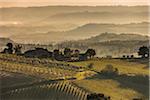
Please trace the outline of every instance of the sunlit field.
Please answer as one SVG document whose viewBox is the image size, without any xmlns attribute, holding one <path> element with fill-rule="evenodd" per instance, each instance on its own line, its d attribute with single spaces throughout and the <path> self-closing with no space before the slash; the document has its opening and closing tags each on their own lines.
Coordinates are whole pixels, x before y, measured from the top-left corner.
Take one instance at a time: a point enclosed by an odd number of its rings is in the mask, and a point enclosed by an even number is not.
<svg viewBox="0 0 150 100">
<path fill-rule="evenodd" d="M 107 96 L 111 96 L 111 100 L 131 100 L 134 98 L 142 98 L 142 100 L 148 100 L 148 74 L 149 76 L 148 62 L 141 63 L 137 60 L 125 59 L 104 59 L 104 58 L 78 62 L 65 62 L 53 61 L 49 59 L 27 58 L 19 56 L 12 55 L 0 54 L 0 74 L 2 82 L 2 98 L 5 100 L 15 100 L 19 98 L 33 99 L 37 100 L 37 98 L 40 100 L 44 99 L 45 100 L 49 100 L 51 97 L 54 100 L 86 100 L 87 94 L 92 93 L 102 93 Z M 104 68 L 109 65 L 110 65 L 118 69 L 118 74 L 108 76 L 101 73 Z M 88 67 L 91 62 L 93 67 L 88 69 Z"/>
<path fill-rule="evenodd" d="M 101 71 L 105 66 L 106 68 L 106 65 L 111 65 L 116 68 L 118 68 L 120 74 L 131 74 L 129 73 L 133 74 L 148 75 L 149 75 L 148 65 L 148 61 L 143 64 L 137 61 L 133 62 L 132 60 L 120 59 L 107 59 L 104 58 L 100 59 L 90 60 L 86 61 L 76 62 L 71 63 L 71 64 L 79 66 L 86 67 L 91 63 L 95 64 L 93 65 L 93 69 L 97 71 Z"/>
<path fill-rule="evenodd" d="M 143 64 L 142 64 L 138 62 L 131 62 L 130 60 L 110 59 L 101 59 L 97 60 L 92 60 L 80 62 L 74 62 L 70 64 L 86 67 L 91 63 L 93 63 L 93 70 L 100 72 L 102 69 L 108 65 L 111 65 L 119 70 L 119 75 L 113 77 L 109 77 L 105 76 L 99 74 L 89 78 L 87 78 L 83 80 L 79 80 L 74 83 L 78 84 L 81 87 L 85 88 L 93 92 L 99 93 L 100 92 L 105 93 L 103 94 L 109 95 L 111 96 L 113 100 L 131 100 L 134 98 L 138 98 L 140 97 L 145 99 L 148 98 L 149 94 L 148 87 L 149 89 L 148 79 L 149 71 L 148 66 L 148 62 Z"/>
</svg>

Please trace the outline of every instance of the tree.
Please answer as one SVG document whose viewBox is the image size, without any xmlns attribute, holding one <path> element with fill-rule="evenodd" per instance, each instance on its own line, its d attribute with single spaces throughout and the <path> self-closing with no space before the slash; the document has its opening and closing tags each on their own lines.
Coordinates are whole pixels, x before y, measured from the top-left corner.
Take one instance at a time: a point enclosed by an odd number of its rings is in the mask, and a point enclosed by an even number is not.
<svg viewBox="0 0 150 100">
<path fill-rule="evenodd" d="M 92 69 L 94 67 L 94 63 L 90 63 L 87 67 L 90 69 Z"/>
<path fill-rule="evenodd" d="M 74 57 L 79 57 L 80 52 L 77 48 L 74 52 Z"/>
<path fill-rule="evenodd" d="M 134 58 L 134 55 L 131 55 L 131 58 Z"/>
<path fill-rule="evenodd" d="M 65 48 L 64 51 L 64 56 L 70 58 L 72 53 L 72 50 L 69 48 Z"/>
<path fill-rule="evenodd" d="M 22 53 L 21 50 L 22 46 L 20 45 L 16 45 L 14 49 L 15 49 L 15 54 L 20 55 Z"/>
<path fill-rule="evenodd" d="M 96 54 L 95 50 L 93 49 L 88 49 L 85 54 L 89 57 L 91 58 L 95 56 Z"/>
<path fill-rule="evenodd" d="M 56 60 L 60 61 L 64 61 L 64 56 L 63 56 L 61 51 L 59 49 L 55 49 L 53 52 L 53 58 Z"/>
<path fill-rule="evenodd" d="M 127 56 L 123 55 L 122 58 L 125 58 Z"/>
<path fill-rule="evenodd" d="M 138 55 L 141 56 L 143 57 L 141 58 L 148 58 L 149 56 L 149 48 L 145 46 L 143 46 L 139 48 Z"/>
<path fill-rule="evenodd" d="M 7 45 L 5 45 L 9 48 L 7 49 L 12 49 L 13 48 L 13 44 L 11 43 L 7 43 Z"/>
<path fill-rule="evenodd" d="M 55 49 L 53 52 L 53 57 L 56 58 L 58 57 L 60 53 L 59 50 L 60 49 Z"/>
<path fill-rule="evenodd" d="M 7 43 L 6 47 L 7 46 L 7 48 L 5 48 L 3 52 L 1 53 L 5 53 L 12 54 L 13 52 L 13 44 L 11 43 Z"/>
</svg>

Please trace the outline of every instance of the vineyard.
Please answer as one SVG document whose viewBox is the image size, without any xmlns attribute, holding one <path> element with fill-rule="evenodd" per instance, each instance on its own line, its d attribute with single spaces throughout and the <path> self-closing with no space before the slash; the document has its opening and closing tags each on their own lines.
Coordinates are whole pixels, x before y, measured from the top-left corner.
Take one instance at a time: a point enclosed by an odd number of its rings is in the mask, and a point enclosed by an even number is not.
<svg viewBox="0 0 150 100">
<path fill-rule="evenodd" d="M 143 64 L 140 64 L 136 62 L 132 62 L 116 59 L 107 59 L 93 60 L 78 62 L 64 62 L 54 61 L 50 59 L 28 58 L 21 56 L 12 55 L 4 54 L 0 54 L 0 80 L 2 81 L 1 88 L 1 100 L 87 100 L 88 95 L 95 93 L 100 94 L 106 98 L 110 96 L 112 100 L 131 100 L 134 98 L 145 98 L 141 100 L 147 100 L 149 94 L 148 89 L 148 74 L 147 63 Z M 118 69 L 118 73 L 113 76 L 106 75 L 101 73 L 102 71 L 108 64 Z M 93 68 L 91 69 L 87 67 L 93 62 Z M 104 99 L 101 100 L 109 100 L 111 99 Z"/>
<path fill-rule="evenodd" d="M 0 54 L 0 75 L 2 79 L 10 79 L 10 81 L 14 79 L 15 79 L 16 76 L 17 78 L 19 73 L 24 75 L 25 76 L 31 76 L 36 78 L 34 81 L 30 80 L 30 82 L 14 83 L 1 88 L 2 94 L 1 93 L 2 100 L 86 100 L 87 94 L 91 93 L 86 90 L 79 87 L 73 84 L 73 80 L 75 80 L 77 75 L 81 72 L 81 69 L 83 71 L 82 67 L 75 66 L 69 65 L 71 64 L 66 64 L 63 62 L 51 61 L 53 60 L 47 59 L 27 58 L 21 56 Z M 12 77 L 13 75 L 9 73 L 17 74 Z M 20 82 L 17 79 L 16 80 L 16 82 Z M 22 77 L 20 77 L 24 79 L 26 78 Z"/>
<path fill-rule="evenodd" d="M 88 92 L 79 88 L 68 82 L 53 82 L 49 84 L 40 85 L 29 87 L 18 89 L 13 90 L 6 93 L 2 94 L 2 99 L 5 100 L 86 100 L 86 95 L 87 97 Z"/>
<path fill-rule="evenodd" d="M 53 67 L 57 68 L 55 67 L 67 70 L 76 71 L 78 71 L 83 70 L 81 66 L 75 66 L 61 62 L 62 63 L 55 61 L 50 60 L 52 59 L 46 59 L 32 58 L 26 58 L 22 56 L 10 55 L 4 54 L 0 54 L 0 60 L 11 62 L 20 63 L 27 64 L 31 64 L 33 66 L 37 66 L 38 65 L 39 66 L 40 65 L 44 67 L 44 66 L 49 67 Z"/>
<path fill-rule="evenodd" d="M 72 76 L 76 73 L 75 72 L 67 71 L 69 70 L 64 70 L 56 68 L 36 67 L 30 66 L 32 65 L 23 64 L 9 63 L 6 61 L 1 62 L 1 70 L 9 71 L 14 72 L 26 74 L 34 76 L 39 77 L 46 79 L 54 79 L 63 78 L 74 77 Z"/>
</svg>

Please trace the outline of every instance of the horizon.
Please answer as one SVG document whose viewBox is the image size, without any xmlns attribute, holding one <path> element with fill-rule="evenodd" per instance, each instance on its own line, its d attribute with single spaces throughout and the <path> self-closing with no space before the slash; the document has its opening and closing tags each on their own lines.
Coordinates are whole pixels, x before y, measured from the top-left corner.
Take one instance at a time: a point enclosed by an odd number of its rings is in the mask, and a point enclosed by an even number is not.
<svg viewBox="0 0 150 100">
<path fill-rule="evenodd" d="M 99 5 L 95 6 L 91 5 L 42 5 L 40 6 L 17 6 L 5 7 L 1 7 L 0 5 L 0 8 L 33 8 L 36 7 L 34 8 L 43 7 L 150 7 L 150 5 Z"/>
<path fill-rule="evenodd" d="M 32 0 L 10 0 L 8 1 L 4 0 L 0 0 L 0 8 L 15 7 L 33 7 L 48 6 L 150 6 L 150 2 L 149 4 L 148 0 L 131 0 L 133 1 L 127 0 L 126 1 L 122 0 L 118 1 L 114 0 L 106 0 L 108 1 L 102 0 L 101 1 L 95 0 L 89 1 L 87 2 L 86 0 L 82 0 L 78 1 L 72 0 L 73 1 L 65 0 L 60 1 L 58 0 L 38 0 L 40 1 Z"/>
</svg>

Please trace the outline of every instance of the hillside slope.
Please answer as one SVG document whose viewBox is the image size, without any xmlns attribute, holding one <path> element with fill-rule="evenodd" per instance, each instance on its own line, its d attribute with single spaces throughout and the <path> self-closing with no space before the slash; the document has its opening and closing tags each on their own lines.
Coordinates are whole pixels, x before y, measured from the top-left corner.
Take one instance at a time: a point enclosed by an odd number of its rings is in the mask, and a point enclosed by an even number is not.
<svg viewBox="0 0 150 100">
<path fill-rule="evenodd" d="M 20 34 L 12 36 L 10 37 L 13 39 L 18 42 L 22 42 L 23 43 L 25 41 L 29 41 L 33 43 L 39 43 L 41 42 L 47 44 L 47 43 L 56 42 L 56 43 L 59 42 L 71 40 L 76 40 L 89 38 L 93 36 L 99 35 L 101 33 L 106 33 L 104 32 L 113 33 L 124 33 L 137 34 L 148 35 L 149 33 L 148 31 L 148 27 L 150 23 L 144 22 L 143 23 L 139 23 L 123 24 L 89 24 L 83 25 L 79 27 L 66 31 L 57 32 L 53 31 L 44 33 L 39 33 L 27 34 L 23 34 L 25 35 Z"/>
<path fill-rule="evenodd" d="M 75 41 L 70 41 L 57 44 L 56 47 L 63 48 L 69 47 L 71 48 L 75 48 L 81 50 L 81 52 L 86 52 L 84 51 L 88 48 L 92 48 L 96 50 L 97 56 L 103 57 L 109 55 L 111 55 L 115 57 L 121 56 L 120 57 L 124 54 L 134 54 L 134 56 L 138 56 L 137 54 L 139 47 L 143 46 L 149 46 L 149 38 L 150 37 L 146 36 L 131 34 L 120 34 L 108 33 L 105 33 L 98 35 L 94 37 L 88 38 L 90 39 L 86 39 Z"/>
</svg>

